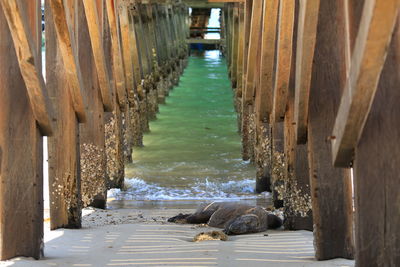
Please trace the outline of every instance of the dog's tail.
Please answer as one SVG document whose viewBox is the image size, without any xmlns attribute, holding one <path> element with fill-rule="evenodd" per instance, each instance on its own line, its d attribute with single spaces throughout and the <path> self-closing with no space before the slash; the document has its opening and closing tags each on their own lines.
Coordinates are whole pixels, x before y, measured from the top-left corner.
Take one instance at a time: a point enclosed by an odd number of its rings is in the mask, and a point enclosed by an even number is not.
<svg viewBox="0 0 400 267">
<path fill-rule="evenodd" d="M 283 224 L 283 223 L 282 219 L 275 215 L 270 213 L 269 215 L 268 213 L 268 229 L 275 229 L 280 228 Z"/>
</svg>

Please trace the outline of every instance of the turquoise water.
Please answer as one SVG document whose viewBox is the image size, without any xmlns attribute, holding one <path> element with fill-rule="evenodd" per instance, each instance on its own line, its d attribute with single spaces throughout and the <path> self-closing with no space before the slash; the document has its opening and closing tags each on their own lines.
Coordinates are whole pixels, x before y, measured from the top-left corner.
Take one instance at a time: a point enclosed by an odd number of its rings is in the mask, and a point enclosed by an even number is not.
<svg viewBox="0 0 400 267">
<path fill-rule="evenodd" d="M 153 200 L 222 199 L 255 198 L 254 191 L 255 167 L 249 163 L 242 161 L 240 137 L 237 131 L 237 119 L 233 104 L 233 94 L 227 74 L 227 67 L 224 58 L 220 56 L 219 51 L 207 51 L 204 55 L 190 56 L 189 65 L 181 79 L 180 84 L 171 91 L 165 105 L 160 105 L 160 111 L 156 120 L 150 123 L 151 133 L 144 135 L 144 148 L 135 148 L 133 155 L 134 162 L 126 167 L 126 178 L 127 192 L 122 192 L 115 190 L 111 192 L 118 199 Z"/>
</svg>

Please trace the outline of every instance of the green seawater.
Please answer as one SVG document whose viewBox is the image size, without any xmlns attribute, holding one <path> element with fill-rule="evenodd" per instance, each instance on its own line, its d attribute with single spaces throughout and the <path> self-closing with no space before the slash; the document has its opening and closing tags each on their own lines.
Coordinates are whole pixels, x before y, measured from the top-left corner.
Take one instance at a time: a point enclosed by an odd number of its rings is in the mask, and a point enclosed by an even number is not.
<svg viewBox="0 0 400 267">
<path fill-rule="evenodd" d="M 255 167 L 248 162 L 244 162 L 241 158 L 241 140 L 237 127 L 237 116 L 233 104 L 233 93 L 228 76 L 227 66 L 224 58 L 216 51 L 209 51 L 201 55 L 192 55 L 189 60 L 189 64 L 180 80 L 179 85 L 172 90 L 166 100 L 166 104 L 160 105 L 160 111 L 156 120 L 150 123 L 151 133 L 144 135 L 144 148 L 134 148 L 133 157 L 134 162 L 126 167 L 126 192 L 112 192 L 117 199 L 134 200 L 193 200 L 216 199 L 255 199 L 260 197 L 254 194 L 255 181 Z"/>
</svg>

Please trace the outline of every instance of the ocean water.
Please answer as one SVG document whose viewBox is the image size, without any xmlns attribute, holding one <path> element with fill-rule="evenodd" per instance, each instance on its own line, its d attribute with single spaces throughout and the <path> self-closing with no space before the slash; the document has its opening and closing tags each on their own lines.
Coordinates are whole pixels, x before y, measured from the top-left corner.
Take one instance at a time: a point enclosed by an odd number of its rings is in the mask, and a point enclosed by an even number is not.
<svg viewBox="0 0 400 267">
<path fill-rule="evenodd" d="M 109 198 L 127 201 L 133 200 L 140 201 L 203 200 L 263 199 L 267 196 L 254 194 L 255 182 L 255 166 L 241 159 L 241 140 L 237 127 L 237 118 L 233 104 L 233 92 L 230 85 L 225 59 L 216 51 L 209 51 L 199 55 L 192 55 L 189 60 L 189 65 L 181 79 L 179 86 L 174 88 L 166 100 L 166 104 L 160 105 L 160 112 L 157 116 L 157 120 L 151 122 L 150 126 L 151 132 L 144 136 L 144 148 L 135 148 L 133 154 L 133 163 L 126 166 L 126 192 L 114 189 L 109 191 Z"/>
</svg>

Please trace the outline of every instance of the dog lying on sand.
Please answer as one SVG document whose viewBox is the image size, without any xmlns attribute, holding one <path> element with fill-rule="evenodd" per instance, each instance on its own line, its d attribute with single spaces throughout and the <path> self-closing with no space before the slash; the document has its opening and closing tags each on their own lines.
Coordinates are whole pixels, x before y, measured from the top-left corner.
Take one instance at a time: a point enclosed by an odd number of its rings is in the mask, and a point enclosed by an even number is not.
<svg viewBox="0 0 400 267">
<path fill-rule="evenodd" d="M 198 224 L 206 223 L 209 226 L 219 228 L 223 228 L 224 233 L 231 235 L 237 235 L 242 234 L 262 232 L 268 229 L 275 229 L 282 226 L 282 220 L 274 214 L 270 213 L 262 207 L 230 202 L 213 202 L 210 204 L 201 206 L 192 214 L 180 214 L 168 219 L 168 222 Z"/>
</svg>

